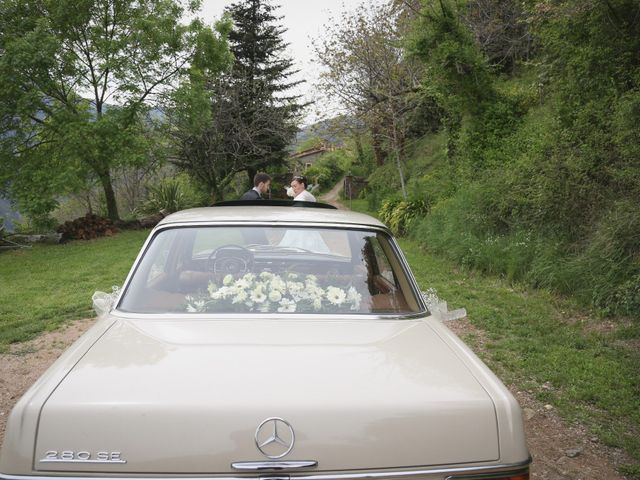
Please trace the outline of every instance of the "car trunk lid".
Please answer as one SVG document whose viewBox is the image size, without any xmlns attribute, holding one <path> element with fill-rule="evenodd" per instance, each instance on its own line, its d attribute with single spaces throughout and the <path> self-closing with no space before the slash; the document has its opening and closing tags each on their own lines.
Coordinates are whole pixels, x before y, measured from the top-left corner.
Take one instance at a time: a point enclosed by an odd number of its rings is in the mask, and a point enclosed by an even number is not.
<svg viewBox="0 0 640 480">
<path fill-rule="evenodd" d="M 36 470 L 129 473 L 233 473 L 232 462 L 270 461 L 258 448 L 273 432 L 269 422 L 255 439 L 257 427 L 266 419 L 277 416 L 292 425 L 296 442 L 282 461 L 318 461 L 317 470 L 326 471 L 435 465 L 490 461 L 499 458 L 498 437 L 494 405 L 484 389 L 455 354 L 422 320 L 216 320 L 193 319 L 173 320 L 119 320 L 81 360 L 51 396 L 41 412 L 36 449 Z M 283 453 L 279 445 L 273 442 L 262 449 L 273 457 Z M 291 443 L 286 425 L 280 424 L 283 443 Z"/>
</svg>

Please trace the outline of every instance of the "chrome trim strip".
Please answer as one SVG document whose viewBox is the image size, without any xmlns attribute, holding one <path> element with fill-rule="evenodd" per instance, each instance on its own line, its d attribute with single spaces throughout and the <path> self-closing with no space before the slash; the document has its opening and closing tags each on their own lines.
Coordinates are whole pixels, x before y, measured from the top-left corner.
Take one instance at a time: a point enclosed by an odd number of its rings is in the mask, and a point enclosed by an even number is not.
<svg viewBox="0 0 640 480">
<path fill-rule="evenodd" d="M 111 310 L 110 316 L 128 320 L 148 319 L 159 320 L 200 320 L 204 319 L 225 320 L 250 320 L 255 321 L 257 317 L 260 321 L 265 320 L 276 320 L 280 321 L 305 319 L 306 320 L 324 320 L 328 321 L 341 320 L 348 320 L 352 321 L 365 320 L 422 320 L 432 315 L 427 312 L 419 312 L 401 315 L 397 314 L 334 314 L 330 313 L 320 314 L 307 313 L 303 314 L 291 313 L 284 314 L 280 313 L 260 313 L 258 317 L 246 313 L 242 314 L 231 313 L 227 314 L 219 313 L 188 313 L 184 312 L 170 313 L 136 313 L 117 310 Z"/>
<path fill-rule="evenodd" d="M 257 461 L 235 462 L 231 464 L 231 467 L 238 470 L 252 471 L 267 470 L 277 470 L 292 469 L 316 467 L 319 462 L 312 460 L 307 461 Z"/>
<path fill-rule="evenodd" d="M 392 247 L 400 261 L 405 274 L 410 284 L 419 306 L 422 310 L 422 314 L 429 311 L 428 310 L 426 303 L 422 294 L 421 289 L 405 256 L 396 238 L 391 232 L 387 231 L 388 236 Z"/>
<path fill-rule="evenodd" d="M 531 462 L 531 456 L 525 461 L 509 464 L 504 464 L 481 466 L 439 468 L 412 470 L 393 470 L 366 472 L 360 473 L 355 472 L 349 473 L 312 473 L 300 475 L 293 473 L 289 474 L 291 480 L 359 480 L 406 477 L 410 478 L 415 476 L 430 475 L 442 475 L 453 476 L 457 474 L 465 475 L 519 472 L 526 468 Z M 0 480 L 94 480 L 98 479 L 131 480 L 140 480 L 141 476 L 131 477 L 121 475 L 69 476 L 66 471 L 67 476 L 60 476 L 57 471 L 51 474 L 35 476 L 29 475 L 7 475 L 0 473 Z M 231 480 L 264 479 L 271 476 L 263 474 L 258 476 L 208 475 L 189 474 L 180 476 L 144 476 L 144 480 L 183 480 L 187 478 L 213 479 L 220 480 Z M 279 477 L 275 473 L 272 477 Z"/>
</svg>

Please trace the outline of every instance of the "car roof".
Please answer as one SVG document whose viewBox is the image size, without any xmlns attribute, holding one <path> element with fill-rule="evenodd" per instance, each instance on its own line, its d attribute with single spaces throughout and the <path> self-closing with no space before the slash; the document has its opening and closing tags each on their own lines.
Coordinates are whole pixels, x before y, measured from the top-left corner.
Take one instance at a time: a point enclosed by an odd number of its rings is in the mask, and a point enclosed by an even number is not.
<svg viewBox="0 0 640 480">
<path fill-rule="evenodd" d="M 387 228 L 384 224 L 375 218 L 365 214 L 344 210 L 321 208 L 298 208 L 294 206 L 250 205 L 245 206 L 237 204 L 232 206 L 217 206 L 196 208 L 180 211 L 167 216 L 157 226 L 182 223 L 231 223 L 235 222 L 258 223 L 303 223 L 328 224 L 344 224 Z"/>
</svg>

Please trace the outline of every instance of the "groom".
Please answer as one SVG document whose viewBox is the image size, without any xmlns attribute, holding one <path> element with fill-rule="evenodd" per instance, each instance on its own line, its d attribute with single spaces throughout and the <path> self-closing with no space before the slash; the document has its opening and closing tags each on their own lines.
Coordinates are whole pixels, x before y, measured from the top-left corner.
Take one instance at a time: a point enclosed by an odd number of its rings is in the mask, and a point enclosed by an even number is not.
<svg viewBox="0 0 640 480">
<path fill-rule="evenodd" d="M 266 195 L 270 188 L 271 178 L 268 174 L 264 173 L 257 173 L 254 177 L 254 187 L 243 194 L 240 198 L 240 200 L 261 200 L 266 198 Z"/>
</svg>

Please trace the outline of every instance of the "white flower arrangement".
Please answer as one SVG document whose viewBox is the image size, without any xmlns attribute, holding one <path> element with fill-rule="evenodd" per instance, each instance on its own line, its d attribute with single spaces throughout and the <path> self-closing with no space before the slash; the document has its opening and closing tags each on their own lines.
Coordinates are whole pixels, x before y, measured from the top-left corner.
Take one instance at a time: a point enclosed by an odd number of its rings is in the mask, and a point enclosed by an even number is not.
<svg viewBox="0 0 640 480">
<path fill-rule="evenodd" d="M 216 312 L 261 312 L 265 313 L 280 312 L 288 313 L 295 312 L 308 313 L 350 311 L 360 310 L 362 296 L 352 285 L 345 289 L 335 286 L 320 287 L 317 277 L 313 275 L 304 276 L 292 273 L 282 276 L 268 272 L 263 272 L 258 275 L 248 273 L 236 280 L 231 274 L 224 276 L 221 287 L 209 282 L 206 293 L 186 297 L 186 311 L 193 313 Z"/>
</svg>

